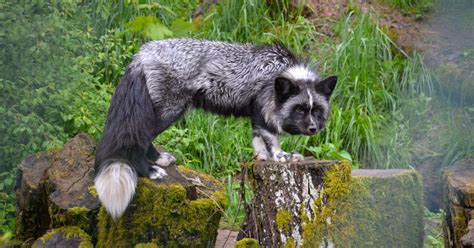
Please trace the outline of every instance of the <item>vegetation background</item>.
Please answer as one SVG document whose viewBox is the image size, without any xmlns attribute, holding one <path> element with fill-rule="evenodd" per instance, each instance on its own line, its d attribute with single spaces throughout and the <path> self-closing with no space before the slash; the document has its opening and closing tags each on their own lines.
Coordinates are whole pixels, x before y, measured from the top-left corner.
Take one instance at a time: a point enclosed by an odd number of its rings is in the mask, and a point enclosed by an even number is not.
<svg viewBox="0 0 474 248">
<path fill-rule="evenodd" d="M 350 0 L 338 8 L 341 14 L 329 20 L 309 14 L 306 8 L 291 5 L 292 1 L 227 0 L 213 1 L 185 0 L 181 1 L 167 0 L 158 1 L 136 0 L 52 1 L 36 0 L 32 1 L 0 1 L 0 204 L 0 232 L 11 238 L 15 228 L 15 203 L 14 198 L 15 168 L 27 155 L 59 146 L 79 132 L 85 132 L 98 139 L 101 134 L 111 96 L 126 66 L 139 47 L 146 41 L 176 37 L 186 37 L 248 43 L 275 42 L 283 43 L 296 53 L 308 58 L 323 76 L 338 74 L 338 84 L 332 99 L 331 118 L 325 130 L 312 137 L 282 136 L 282 144 L 285 150 L 296 151 L 322 159 L 347 159 L 353 161 L 354 167 L 375 168 L 411 168 L 419 159 L 442 154 L 445 166 L 472 154 L 472 120 L 473 108 L 442 100 L 447 98 L 434 74 L 424 65 L 421 57 L 416 52 L 406 53 L 393 42 L 394 34 L 379 23 L 376 15 L 367 13 Z M 215 116 L 194 110 L 158 137 L 155 143 L 165 147 L 177 156 L 178 162 L 220 178 L 227 184 L 229 204 L 226 214 L 228 223 L 239 223 L 244 216 L 238 205 L 238 193 L 239 183 L 234 180 L 241 164 L 252 159 L 250 124 L 248 120 Z M 407 14 L 422 15 L 432 0 L 382 0 L 387 4 Z M 438 132 L 436 138 L 426 135 L 434 129 Z M 458 127 L 467 123 L 470 129 Z"/>
</svg>

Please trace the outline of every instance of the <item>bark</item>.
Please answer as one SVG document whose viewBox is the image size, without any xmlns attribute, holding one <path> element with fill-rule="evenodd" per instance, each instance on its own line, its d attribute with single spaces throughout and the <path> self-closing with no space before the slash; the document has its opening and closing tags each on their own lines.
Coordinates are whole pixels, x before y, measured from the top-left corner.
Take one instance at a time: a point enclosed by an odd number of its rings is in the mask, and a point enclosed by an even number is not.
<svg viewBox="0 0 474 248">
<path fill-rule="evenodd" d="M 355 170 L 351 172 L 351 165 L 346 161 L 317 161 L 309 159 L 303 162 L 292 163 L 257 162 L 249 167 L 249 176 L 254 194 L 253 201 L 246 207 L 247 215 L 238 238 L 255 238 L 262 247 L 422 247 L 424 234 L 423 217 L 423 193 L 421 176 L 414 170 Z"/>
<path fill-rule="evenodd" d="M 474 247 L 474 158 L 463 160 L 457 162 L 444 170 L 443 177 L 445 184 L 445 191 L 447 202 L 446 219 L 444 228 L 445 234 L 445 243 L 447 247 Z"/>
</svg>

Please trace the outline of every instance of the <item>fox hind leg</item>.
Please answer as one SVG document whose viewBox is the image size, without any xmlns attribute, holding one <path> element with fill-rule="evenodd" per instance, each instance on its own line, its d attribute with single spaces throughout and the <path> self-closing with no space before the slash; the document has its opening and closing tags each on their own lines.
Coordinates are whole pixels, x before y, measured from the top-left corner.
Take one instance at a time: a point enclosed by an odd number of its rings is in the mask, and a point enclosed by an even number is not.
<svg viewBox="0 0 474 248">
<path fill-rule="evenodd" d="M 166 152 L 158 152 L 154 146 L 152 145 L 154 144 L 150 144 L 147 154 L 148 159 L 153 163 L 160 166 L 165 167 L 175 163 L 176 162 L 176 158 L 170 153 Z"/>
</svg>

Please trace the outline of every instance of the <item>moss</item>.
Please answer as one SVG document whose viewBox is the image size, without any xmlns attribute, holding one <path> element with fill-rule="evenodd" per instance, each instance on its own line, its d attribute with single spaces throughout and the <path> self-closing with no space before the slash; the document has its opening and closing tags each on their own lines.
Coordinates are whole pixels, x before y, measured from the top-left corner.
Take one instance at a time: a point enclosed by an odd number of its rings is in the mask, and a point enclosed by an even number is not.
<svg viewBox="0 0 474 248">
<path fill-rule="evenodd" d="M 293 248 L 295 247 L 294 240 L 293 238 L 289 238 L 286 242 L 284 247 L 287 248 Z"/>
<path fill-rule="evenodd" d="M 85 232 L 83 230 L 76 226 L 64 226 L 59 228 L 51 230 L 41 237 L 40 239 L 43 243 L 43 244 L 47 242 L 52 237 L 57 234 L 63 233 L 63 234 L 67 240 L 71 239 L 72 238 L 79 238 L 81 241 L 79 248 L 92 248 L 93 246 L 91 241 L 91 237 Z"/>
<path fill-rule="evenodd" d="M 258 241 L 256 239 L 250 238 L 245 238 L 236 242 L 234 247 L 237 248 L 258 248 Z"/>
<path fill-rule="evenodd" d="M 421 247 L 423 243 L 423 200 L 422 183 L 419 174 L 414 171 L 406 170 L 399 174 L 387 177 L 350 177 L 350 171 L 344 163 L 335 167 L 327 172 L 324 179 L 324 188 L 320 197 L 315 201 L 316 209 L 314 216 L 304 225 L 303 230 L 304 247 L 313 247 L 330 240 L 336 247 L 384 247 L 388 244 L 395 247 Z M 395 230 L 398 235 L 392 235 Z"/>
<path fill-rule="evenodd" d="M 96 198 L 98 198 L 98 195 L 95 185 L 91 185 L 93 186 L 88 187 L 88 190 L 90 194 Z"/>
<path fill-rule="evenodd" d="M 49 212 L 51 220 L 51 227 L 55 228 L 63 226 L 76 226 L 85 230 L 90 229 L 90 223 L 89 219 L 90 209 L 82 207 L 76 207 L 65 209 L 61 209 L 54 205 L 55 204 L 50 204 L 49 208 Z"/>
<path fill-rule="evenodd" d="M 158 245 L 154 243 L 140 243 L 136 245 L 135 244 L 135 248 L 158 248 Z"/>
<path fill-rule="evenodd" d="M 134 199 L 125 213 L 120 219 L 114 221 L 108 216 L 102 207 L 99 213 L 98 236 L 97 247 L 130 246 L 134 244 L 146 242 L 151 242 L 168 247 L 205 247 L 213 243 L 216 236 L 222 209 L 225 204 L 225 194 L 221 191 L 216 191 L 208 198 L 201 198 L 192 201 L 186 198 L 186 190 L 182 185 L 176 184 L 158 185 L 151 181 L 145 178 L 141 178 L 138 183 L 137 191 Z"/>
<path fill-rule="evenodd" d="M 318 246 L 324 242 L 329 238 L 331 240 L 339 236 L 344 237 L 340 240 L 341 246 L 350 246 L 350 240 L 346 240 L 346 237 L 353 237 L 353 230 L 347 224 L 348 219 L 344 214 L 348 204 L 349 193 L 352 187 L 351 182 L 351 164 L 347 161 L 343 161 L 333 166 L 325 173 L 324 180 L 324 187 L 319 197 L 315 201 L 315 212 L 310 219 L 313 220 L 308 222 L 303 227 L 303 247 L 311 247 Z"/>
<path fill-rule="evenodd" d="M 280 232 L 284 231 L 288 232 L 290 228 L 290 224 L 292 217 L 291 213 L 288 211 L 284 209 L 279 209 L 275 217 L 276 223 Z"/>
</svg>

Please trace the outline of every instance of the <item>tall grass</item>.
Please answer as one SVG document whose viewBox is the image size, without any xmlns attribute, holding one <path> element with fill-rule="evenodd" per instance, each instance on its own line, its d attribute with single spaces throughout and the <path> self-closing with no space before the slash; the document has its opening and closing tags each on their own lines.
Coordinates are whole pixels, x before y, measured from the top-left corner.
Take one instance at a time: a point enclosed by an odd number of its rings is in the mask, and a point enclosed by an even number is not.
<svg viewBox="0 0 474 248">
<path fill-rule="evenodd" d="M 311 139 L 310 144 L 327 143 L 337 144 L 344 149 L 348 151 L 359 161 L 369 167 L 379 168 L 408 167 L 411 162 L 410 146 L 411 142 L 405 120 L 400 110 L 402 99 L 416 95 L 422 91 L 430 91 L 432 87 L 431 79 L 417 56 L 407 57 L 404 53 L 397 51 L 389 38 L 368 15 L 358 15 L 351 13 L 348 17 L 337 24 L 336 31 L 341 40 L 336 44 L 330 45 L 332 52 L 324 61 L 321 66 L 323 72 L 338 75 L 338 84 L 333 95 L 333 108 L 330 120 L 326 129 L 322 134 Z"/>
</svg>

